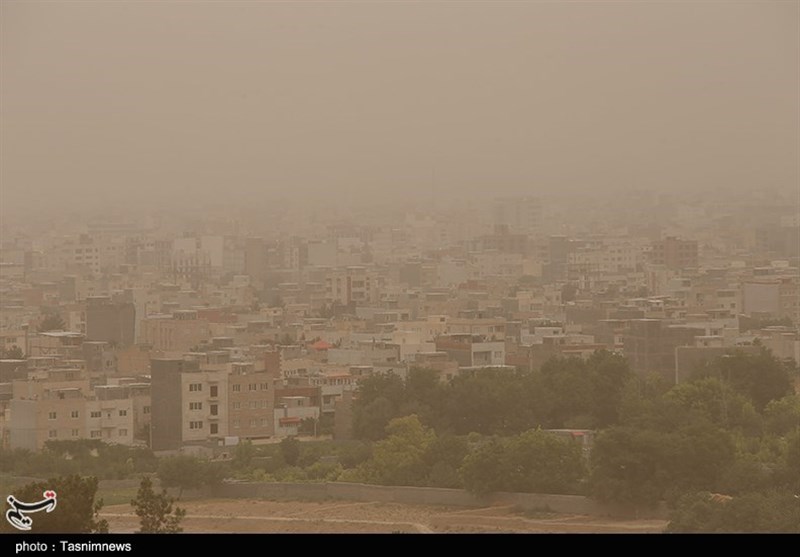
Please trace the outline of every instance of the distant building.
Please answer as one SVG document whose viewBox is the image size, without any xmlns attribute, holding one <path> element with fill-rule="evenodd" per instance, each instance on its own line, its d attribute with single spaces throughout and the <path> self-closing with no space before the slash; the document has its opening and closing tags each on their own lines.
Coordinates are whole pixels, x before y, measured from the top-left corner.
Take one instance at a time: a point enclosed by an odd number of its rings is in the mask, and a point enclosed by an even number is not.
<svg viewBox="0 0 800 557">
<path fill-rule="evenodd" d="M 698 243 L 694 240 L 683 240 L 672 236 L 653 242 L 652 246 L 650 262 L 655 265 L 663 265 L 669 269 L 678 270 L 690 268 L 694 268 L 698 266 Z"/>
<path fill-rule="evenodd" d="M 14 381 L 9 409 L 11 418 L 8 424 L 10 448 L 23 448 L 31 450 L 41 450 L 47 441 L 90 439 L 97 439 L 105 442 L 129 445 L 134 442 L 135 424 L 134 399 L 128 389 L 98 388 L 90 389 L 87 375 L 76 369 L 54 369 L 44 372 L 37 372 L 29 379 Z"/>
<path fill-rule="evenodd" d="M 134 304 L 127 302 L 112 302 L 111 297 L 99 296 L 94 296 L 86 298 L 86 340 L 107 342 L 113 346 L 123 347 L 133 345 L 135 338 L 135 323 L 136 313 Z"/>
<path fill-rule="evenodd" d="M 211 336 L 208 321 L 204 319 L 199 319 L 196 310 L 177 310 L 171 315 L 150 316 L 142 321 L 142 342 L 149 345 L 156 350 L 181 352 L 188 351 L 196 345 L 208 340 Z"/>
<path fill-rule="evenodd" d="M 630 321 L 623 338 L 624 351 L 633 371 L 642 376 L 652 373 L 658 373 L 670 381 L 674 381 L 676 376 L 676 348 L 680 346 L 695 346 L 695 336 L 703 335 L 703 330 L 679 325 L 670 325 L 659 319 L 635 319 Z"/>
<path fill-rule="evenodd" d="M 438 336 L 435 340 L 436 351 L 446 353 L 449 358 L 457 362 L 460 367 L 496 366 L 505 364 L 505 341 L 487 341 L 483 335 L 461 334 L 452 334 Z"/>
<path fill-rule="evenodd" d="M 228 430 L 231 435 L 244 439 L 251 439 L 275 436 L 274 410 L 275 406 L 275 381 L 280 375 L 280 368 L 271 366 L 265 370 L 256 370 L 255 364 L 251 362 L 234 362 L 228 381 L 228 407 L 229 411 L 228 422 Z M 274 352 L 266 354 L 279 354 Z"/>
<path fill-rule="evenodd" d="M 542 204 L 540 198 L 529 196 L 495 198 L 493 206 L 493 225 L 505 225 L 510 232 L 532 236 L 539 234 L 542 228 Z"/>
</svg>

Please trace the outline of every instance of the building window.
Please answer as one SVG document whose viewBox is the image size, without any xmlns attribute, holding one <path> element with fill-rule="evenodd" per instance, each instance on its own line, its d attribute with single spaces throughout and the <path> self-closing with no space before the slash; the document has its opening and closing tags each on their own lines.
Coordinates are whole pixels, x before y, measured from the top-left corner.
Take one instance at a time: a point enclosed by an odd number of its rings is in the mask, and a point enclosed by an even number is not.
<svg viewBox="0 0 800 557">
<path fill-rule="evenodd" d="M 268 383 L 261 383 L 261 390 L 268 390 Z"/>
<path fill-rule="evenodd" d="M 234 384 L 232 387 L 232 392 L 237 392 L 237 393 L 241 391 L 241 385 L 237 384 Z"/>
<path fill-rule="evenodd" d="M 217 416 L 218 414 L 218 405 L 214 404 L 213 403 L 210 407 L 210 414 L 213 416 Z"/>
<path fill-rule="evenodd" d="M 256 427 L 257 423 L 257 420 L 255 419 L 251 419 L 249 422 L 250 427 Z"/>
<path fill-rule="evenodd" d="M 233 421 L 233 427 L 235 428 L 239 428 L 240 426 L 240 420 L 237 419 Z"/>
<path fill-rule="evenodd" d="M 202 402 L 190 402 L 189 405 L 189 409 L 192 410 L 202 410 Z"/>
<path fill-rule="evenodd" d="M 249 404 L 249 408 L 252 409 L 256 409 L 257 407 L 258 402 L 256 401 L 250 401 Z"/>
<path fill-rule="evenodd" d="M 233 409 L 236 410 L 240 410 L 241 408 L 241 402 L 234 402 L 233 405 Z"/>
<path fill-rule="evenodd" d="M 57 430 L 49 430 L 48 437 L 51 438 L 56 438 L 57 436 Z"/>
<path fill-rule="evenodd" d="M 210 387 L 210 397 L 217 397 L 218 395 L 218 386 L 214 385 L 213 385 L 211 386 Z"/>
<path fill-rule="evenodd" d="M 122 409 L 118 411 L 120 417 L 128 416 L 127 415 L 127 411 L 126 409 Z"/>
<path fill-rule="evenodd" d="M 150 414 L 151 408 L 150 406 L 144 406 L 143 409 L 143 414 L 146 415 Z"/>
<path fill-rule="evenodd" d="M 75 410 L 74 410 L 72 411 L 71 412 L 71 418 L 78 418 L 79 416 L 79 411 Z"/>
<path fill-rule="evenodd" d="M 93 438 L 100 438 L 102 434 L 103 433 L 99 430 L 92 430 L 90 433 L 90 437 Z"/>
<path fill-rule="evenodd" d="M 121 437 L 127 437 L 127 433 L 128 435 L 127 429 L 119 429 L 118 432 L 118 436 Z"/>
<path fill-rule="evenodd" d="M 218 434 L 218 424 L 213 423 L 215 424 L 210 424 L 210 433 L 213 434 Z"/>
<path fill-rule="evenodd" d="M 198 392 L 202 391 L 202 384 L 200 383 L 193 383 L 189 384 L 189 391 L 192 392 Z"/>
<path fill-rule="evenodd" d="M 71 433 L 72 435 L 72 437 L 78 437 L 79 435 L 79 430 L 77 429 L 72 429 Z"/>
<path fill-rule="evenodd" d="M 101 418 L 102 413 L 100 412 L 102 411 L 91 411 L 90 413 L 90 417 L 93 418 Z"/>
<path fill-rule="evenodd" d="M 190 430 L 198 430 L 203 428 L 203 422 L 201 421 L 191 421 L 190 420 L 189 425 Z"/>
<path fill-rule="evenodd" d="M 268 425 L 268 419 L 266 418 L 261 418 L 261 426 L 263 427 L 267 427 Z"/>
<path fill-rule="evenodd" d="M 57 413 L 55 412 L 49 412 L 48 417 L 50 420 L 54 420 L 57 419 Z"/>
<path fill-rule="evenodd" d="M 248 390 L 251 391 L 255 391 L 257 388 L 257 384 L 249 384 L 248 386 Z"/>
</svg>

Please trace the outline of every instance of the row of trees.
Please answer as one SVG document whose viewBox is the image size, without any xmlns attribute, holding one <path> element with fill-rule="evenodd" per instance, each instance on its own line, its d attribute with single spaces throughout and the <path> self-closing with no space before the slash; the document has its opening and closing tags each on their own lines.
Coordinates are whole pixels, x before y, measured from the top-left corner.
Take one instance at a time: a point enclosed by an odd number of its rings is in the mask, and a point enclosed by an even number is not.
<svg viewBox="0 0 800 557">
<path fill-rule="evenodd" d="M 90 476 L 69 475 L 56 477 L 43 481 L 30 483 L 14 491 L 13 495 L 20 501 L 31 502 L 40 500 L 46 491 L 55 491 L 57 495 L 57 506 L 54 512 L 36 513 L 32 527 L 32 533 L 106 533 L 110 530 L 108 522 L 100 517 L 100 511 L 103 506 L 103 500 L 97 498 L 98 484 L 98 477 Z M 171 497 L 163 490 L 158 494 L 153 488 L 152 480 L 145 475 L 141 480 L 136 498 L 130 502 L 140 522 L 140 533 L 174 533 L 183 531 L 180 524 L 186 514 L 185 510 L 175 505 L 175 499 Z M 6 521 L 0 521 L 0 532 L 8 533 L 19 532 Z"/>
<path fill-rule="evenodd" d="M 632 374 L 624 358 L 606 351 L 599 351 L 587 361 L 576 359 L 551 359 L 537 372 L 484 369 L 469 375 L 459 375 L 447 384 L 440 382 L 436 373 L 425 369 L 412 369 L 405 381 L 396 375 L 376 375 L 363 379 L 359 386 L 359 395 L 354 407 L 354 434 L 360 439 L 375 440 L 385 437 L 385 428 L 391 419 L 414 413 L 439 432 L 464 435 L 474 432 L 486 435 L 507 435 L 520 433 L 533 428 L 587 428 L 604 427 L 618 422 L 621 402 Z"/>
<path fill-rule="evenodd" d="M 24 449 L 0 449 L 0 471 L 17 475 L 45 477 L 54 475 L 59 476 L 67 476 L 75 474 L 98 477 L 100 479 L 126 479 L 145 473 L 155 472 L 158 466 L 158 460 L 151 450 L 141 447 L 107 444 L 100 440 L 81 439 L 79 440 L 47 441 L 42 451 L 36 452 Z"/>
<path fill-rule="evenodd" d="M 667 385 L 651 381 L 645 385 L 633 375 L 624 357 L 605 351 L 598 351 L 586 361 L 575 358 L 554 358 L 545 363 L 540 371 L 481 370 L 469 375 L 459 375 L 447 384 L 440 383 L 436 372 L 424 369 L 412 369 L 405 380 L 394 374 L 370 376 L 361 381 L 354 409 L 354 433 L 357 438 L 374 441 L 385 437 L 387 424 L 393 418 L 414 414 L 438 432 L 464 435 L 474 432 L 486 435 L 510 435 L 537 428 L 578 428 L 601 429 L 625 422 L 631 407 L 639 402 L 644 389 L 655 389 L 662 395 Z M 792 393 L 791 378 L 796 371 L 791 365 L 775 358 L 763 349 L 755 354 L 738 353 L 720 358 L 696 371 L 693 380 L 707 379 L 705 383 L 692 384 L 670 395 L 684 400 L 690 405 L 707 405 L 715 411 L 714 420 L 722 426 L 746 426 L 755 431 L 762 427 L 761 413 L 769 403 Z"/>
<path fill-rule="evenodd" d="M 573 441 L 539 430 L 530 430 L 517 435 L 504 437 L 473 434 L 467 436 L 439 435 L 431 428 L 424 426 L 416 415 L 392 419 L 387 428 L 387 437 L 374 444 L 369 458 L 355 468 L 344 471 L 338 479 L 386 485 L 424 486 L 458 488 L 464 487 L 480 495 L 494 491 L 534 492 L 567 494 L 580 492 L 586 469 L 580 446 Z"/>
<path fill-rule="evenodd" d="M 432 371 L 413 370 L 405 381 L 395 376 L 375 376 L 362 381 L 355 407 L 355 433 L 363 439 L 374 440 L 370 459 L 352 471 L 345 470 L 341 478 L 378 483 L 464 487 L 477 492 L 506 490 L 563 493 L 582 492 L 601 500 L 643 509 L 665 499 L 676 512 L 673 528 L 688 530 L 687 522 L 699 515 L 698 508 L 713 508 L 720 522 L 697 523 L 696 531 L 715 531 L 732 514 L 764 505 L 790 513 L 789 499 L 774 494 L 800 494 L 800 397 L 792 392 L 798 369 L 763 349 L 755 353 L 732 353 L 697 369 L 688 381 L 673 387 L 658 377 L 640 378 L 633 375 L 622 358 L 601 351 L 585 362 L 572 359 L 551 360 L 538 372 L 495 372 L 487 369 L 440 385 Z M 558 447 L 560 440 L 536 430 L 565 427 L 594 428 L 598 432 L 589 462 L 580 460 L 575 446 Z M 723 493 L 740 502 L 726 506 L 703 499 L 705 493 Z M 396 419 L 408 413 L 418 415 L 418 425 L 408 418 Z M 444 453 L 432 450 L 443 442 L 450 448 Z"/>
</svg>

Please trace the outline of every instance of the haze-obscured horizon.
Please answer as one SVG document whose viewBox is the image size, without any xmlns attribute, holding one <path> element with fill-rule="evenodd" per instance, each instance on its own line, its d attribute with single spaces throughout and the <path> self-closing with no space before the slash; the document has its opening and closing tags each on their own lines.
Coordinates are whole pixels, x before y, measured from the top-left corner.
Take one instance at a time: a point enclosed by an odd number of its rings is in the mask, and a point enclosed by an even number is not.
<svg viewBox="0 0 800 557">
<path fill-rule="evenodd" d="M 256 206 L 276 197 L 303 199 L 395 199 L 526 194 L 545 195 L 634 189 L 661 192 L 712 190 L 722 192 L 798 188 L 800 42 L 798 2 L 679 3 L 577 2 L 300 3 L 240 2 L 92 2 L 44 3 L 3 1 L 0 16 L 2 140 L 0 147 L 2 213 L 110 205 L 178 207 L 200 201 Z"/>
</svg>

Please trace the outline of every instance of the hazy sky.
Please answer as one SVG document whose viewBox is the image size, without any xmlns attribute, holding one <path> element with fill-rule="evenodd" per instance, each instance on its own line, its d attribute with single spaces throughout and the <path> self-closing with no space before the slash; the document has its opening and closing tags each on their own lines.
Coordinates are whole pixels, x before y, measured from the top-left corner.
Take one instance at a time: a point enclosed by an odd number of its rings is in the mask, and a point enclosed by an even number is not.
<svg viewBox="0 0 800 557">
<path fill-rule="evenodd" d="M 132 201 L 151 196 L 213 198 L 258 203 L 258 192 L 289 192 L 318 197 L 367 192 L 384 195 L 406 188 L 411 195 L 469 192 L 546 192 L 577 188 L 757 188 L 761 186 L 799 187 L 800 11 L 798 2 L 366 2 L 20 2 L 1 0 L 0 5 L 2 133 L 0 148 L 3 204 L 83 202 L 89 199 Z"/>
</svg>

